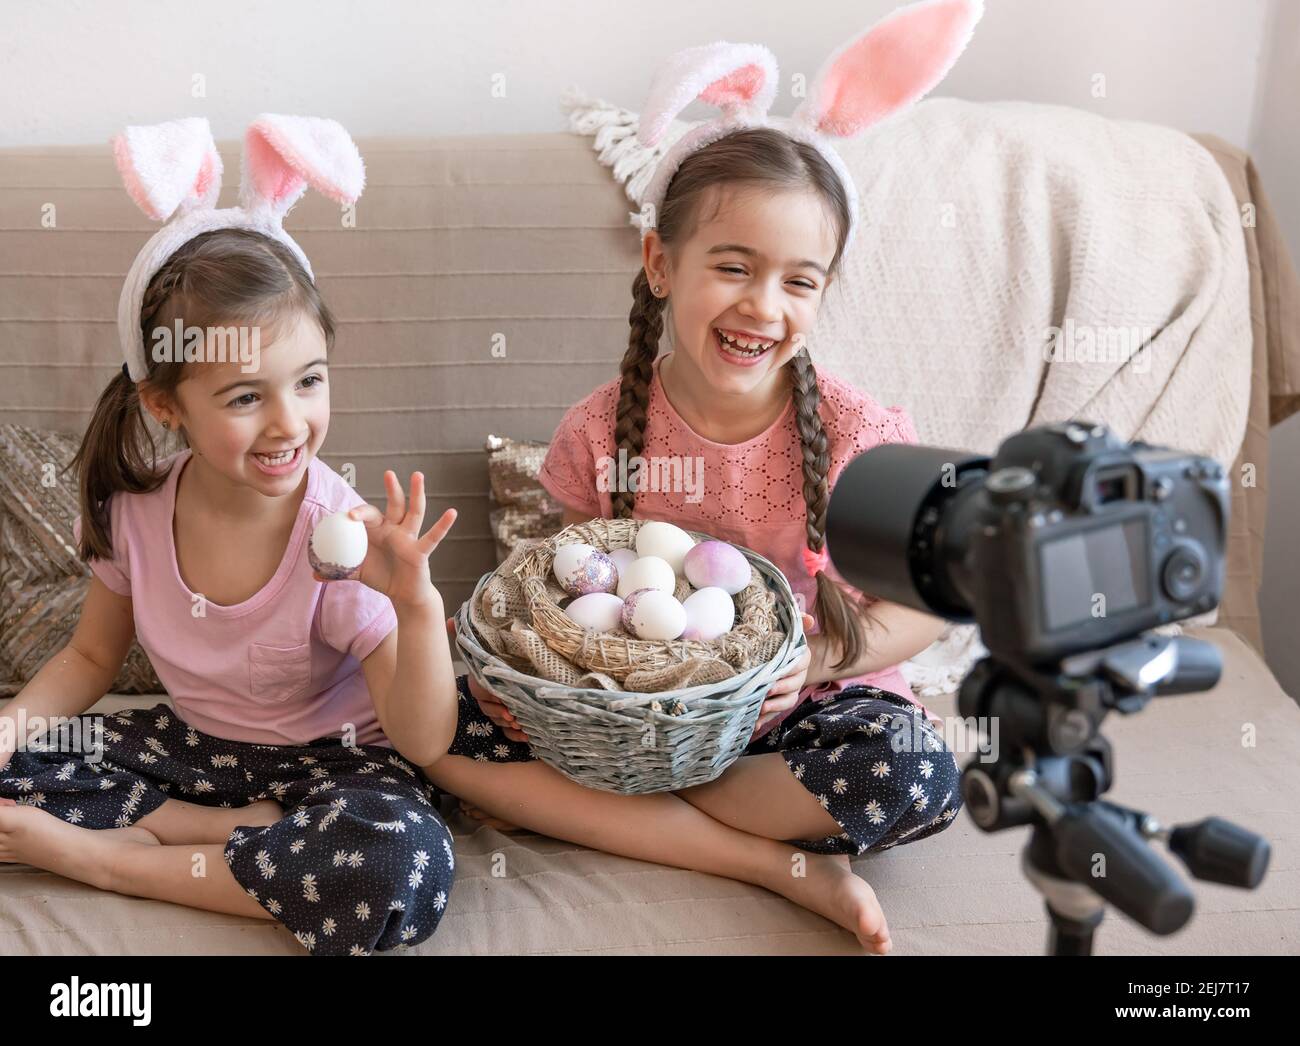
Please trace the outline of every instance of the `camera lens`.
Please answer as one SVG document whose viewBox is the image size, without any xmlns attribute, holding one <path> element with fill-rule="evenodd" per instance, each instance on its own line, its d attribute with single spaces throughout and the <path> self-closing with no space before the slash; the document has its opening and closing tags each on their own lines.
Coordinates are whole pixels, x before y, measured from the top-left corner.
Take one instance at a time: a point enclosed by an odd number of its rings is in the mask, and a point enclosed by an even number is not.
<svg viewBox="0 0 1300 1046">
<path fill-rule="evenodd" d="M 872 595 L 957 621 L 972 620 L 971 579 L 966 557 L 971 546 L 970 535 L 976 521 L 975 497 L 984 484 L 973 480 L 986 477 L 988 459 L 960 450 L 885 443 L 862 453 L 845 467 L 832 492 L 826 523 L 827 545 L 837 571 L 853 586 Z"/>
</svg>

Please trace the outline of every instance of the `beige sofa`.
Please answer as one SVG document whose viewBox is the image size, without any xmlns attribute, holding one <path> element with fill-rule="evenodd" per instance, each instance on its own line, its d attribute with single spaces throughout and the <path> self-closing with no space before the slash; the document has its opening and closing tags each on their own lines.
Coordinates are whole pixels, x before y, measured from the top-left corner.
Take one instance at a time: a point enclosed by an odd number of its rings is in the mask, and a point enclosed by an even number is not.
<svg viewBox="0 0 1300 1046">
<path fill-rule="evenodd" d="M 432 559 L 434 577 L 450 607 L 495 563 L 483 443 L 489 433 L 545 441 L 567 405 L 613 375 L 626 343 L 629 287 L 640 258 L 623 195 L 578 136 L 540 135 L 361 141 L 370 179 L 356 229 L 342 229 L 333 206 L 309 193 L 287 223 L 314 263 L 324 293 L 342 322 L 333 373 L 332 426 L 323 456 L 333 467 L 354 463 L 361 495 L 380 504 L 383 469 L 426 471 L 433 515 L 454 504 L 460 521 Z M 1213 692 L 1155 701 L 1141 716 L 1107 722 L 1120 770 L 1112 797 L 1173 822 L 1222 815 L 1267 836 L 1273 845 L 1272 868 L 1260 891 L 1197 885 L 1198 915 L 1181 934 L 1158 940 L 1112 912 L 1097 939 L 1100 953 L 1294 953 L 1300 950 L 1300 821 L 1293 812 L 1300 789 L 1300 709 L 1283 693 L 1253 647 L 1226 626 L 1199 632 L 1224 652 L 1223 680 Z M 528 833 L 504 834 L 467 820 L 447 804 L 459 851 L 457 884 L 441 928 L 417 953 L 856 953 L 851 935 L 761 889 L 723 879 L 626 860 Z M 0 420 L 79 432 L 98 392 L 120 364 L 113 321 L 121 278 L 150 228 L 121 190 L 106 147 L 0 150 L 0 346 Z M 936 838 L 853 862 L 875 888 L 889 916 L 897 953 L 1036 953 L 1046 940 L 1043 908 L 1017 867 L 1024 829 L 986 836 L 964 815 Z M 0 865 L 0 953 L 303 953 L 291 935 L 277 925 L 107 894 L 21 865 Z M 1260 343 L 1251 431 L 1256 442 L 1268 429 L 1268 366 Z M 1258 571 L 1233 593 L 1234 606 L 1253 610 Z M 154 703 L 158 697 L 109 695 L 95 710 Z M 1241 539 L 1251 563 L 1262 560 L 1258 525 Z M 226 171 L 238 171 L 238 147 L 222 143 Z M 41 228 L 41 207 L 53 202 L 58 226 Z M 956 713 L 951 695 L 930 704 L 941 715 Z M 1258 745 L 1243 747 L 1243 725 L 1254 725 Z M 505 335 L 506 360 L 491 352 L 496 335 Z M 492 875 L 497 854 L 505 855 L 505 876 Z"/>
</svg>

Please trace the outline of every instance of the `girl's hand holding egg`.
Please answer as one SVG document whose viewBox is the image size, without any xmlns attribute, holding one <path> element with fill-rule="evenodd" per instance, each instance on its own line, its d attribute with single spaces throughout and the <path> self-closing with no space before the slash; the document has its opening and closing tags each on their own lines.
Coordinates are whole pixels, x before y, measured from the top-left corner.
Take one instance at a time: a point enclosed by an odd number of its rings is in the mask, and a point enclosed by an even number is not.
<svg viewBox="0 0 1300 1046">
<path fill-rule="evenodd" d="M 320 521 L 308 545 L 316 580 L 325 581 L 354 578 L 389 597 L 396 609 L 441 609 L 441 597 L 431 580 L 427 558 L 455 524 L 456 509 L 448 509 L 422 537 L 419 532 L 425 513 L 424 479 L 421 472 L 412 473 L 410 505 L 394 472 L 388 469 L 384 475 L 388 506 L 385 513 L 365 503 Z M 366 542 L 362 546 L 354 529 L 346 524 L 356 520 L 364 525 Z M 364 554 L 359 564 L 354 561 L 364 547 Z"/>
</svg>

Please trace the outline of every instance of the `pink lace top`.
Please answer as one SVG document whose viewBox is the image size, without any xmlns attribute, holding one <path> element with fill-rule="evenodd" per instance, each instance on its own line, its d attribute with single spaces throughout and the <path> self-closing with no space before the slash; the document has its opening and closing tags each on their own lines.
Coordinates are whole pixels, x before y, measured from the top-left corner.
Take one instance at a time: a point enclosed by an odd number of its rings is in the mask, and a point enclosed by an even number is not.
<svg viewBox="0 0 1300 1046">
<path fill-rule="evenodd" d="M 715 443 L 698 435 L 673 408 L 658 376 L 662 355 L 654 361 L 642 457 L 647 460 L 670 458 L 681 462 L 683 482 L 666 485 L 682 489 L 652 489 L 660 484 L 644 479 L 634 501 L 633 518 L 662 520 L 752 549 L 782 569 L 795 594 L 816 622 L 809 633 L 820 632 L 815 580 L 806 569 L 800 554 L 806 545 L 806 508 L 802 493 L 801 445 L 795 422 L 794 400 L 768 429 L 742 444 Z M 615 379 L 601 386 L 566 412 L 554 435 L 539 477 L 544 488 L 567 508 L 590 517 L 614 518 L 610 489 L 616 486 L 618 462 L 613 430 L 621 380 Z M 828 440 L 831 463 L 828 477 L 832 490 L 845 465 L 861 452 L 885 442 L 916 443 L 917 435 L 909 415 L 902 407 L 881 407 L 871 397 L 832 375 L 817 371 L 821 402 L 819 412 Z M 826 700 L 852 683 L 870 685 L 915 700 L 901 671 L 895 666 L 862 676 L 848 677 L 802 688 L 800 700 Z M 844 581 L 832 565 L 827 565 L 829 576 Z M 703 480 L 690 472 L 701 461 Z"/>
</svg>

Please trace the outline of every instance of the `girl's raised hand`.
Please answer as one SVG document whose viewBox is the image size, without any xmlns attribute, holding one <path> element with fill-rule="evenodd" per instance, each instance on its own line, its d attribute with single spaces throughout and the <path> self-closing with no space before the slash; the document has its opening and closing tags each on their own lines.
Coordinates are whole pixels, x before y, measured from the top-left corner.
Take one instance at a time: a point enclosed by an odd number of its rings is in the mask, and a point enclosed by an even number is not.
<svg viewBox="0 0 1300 1046">
<path fill-rule="evenodd" d="M 425 512 L 424 478 L 421 472 L 412 473 L 409 505 L 395 473 L 388 469 L 384 476 L 388 509 L 383 513 L 369 504 L 355 506 L 348 515 L 366 524 L 369 546 L 357 579 L 389 597 L 395 607 L 430 609 L 441 607 L 441 597 L 429 576 L 428 557 L 450 530 L 457 517 L 456 509 L 448 509 L 423 536 L 419 533 Z M 313 575 L 319 580 L 326 580 L 318 574 Z"/>
</svg>

